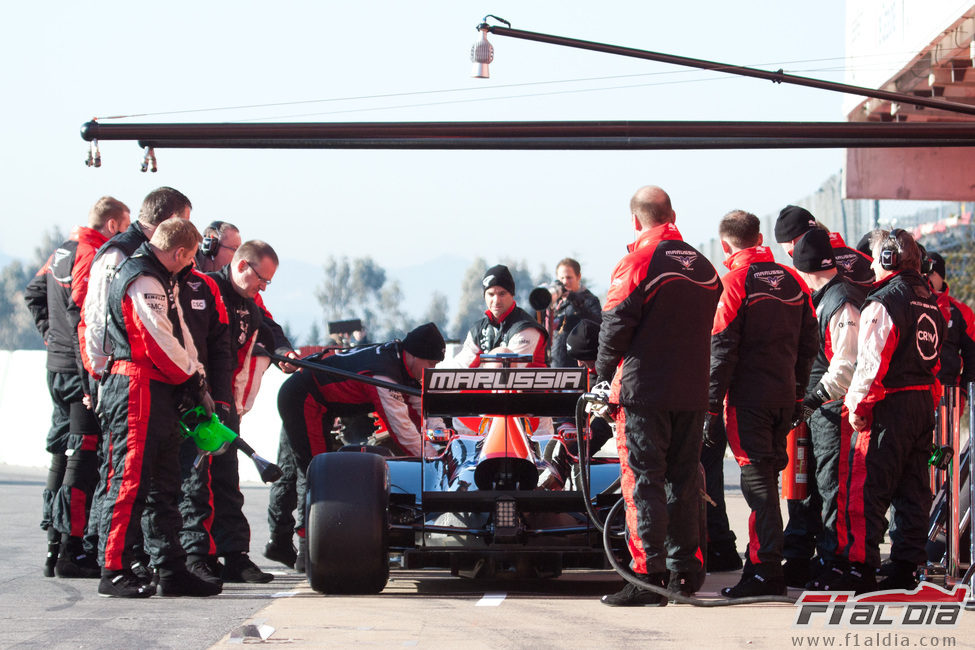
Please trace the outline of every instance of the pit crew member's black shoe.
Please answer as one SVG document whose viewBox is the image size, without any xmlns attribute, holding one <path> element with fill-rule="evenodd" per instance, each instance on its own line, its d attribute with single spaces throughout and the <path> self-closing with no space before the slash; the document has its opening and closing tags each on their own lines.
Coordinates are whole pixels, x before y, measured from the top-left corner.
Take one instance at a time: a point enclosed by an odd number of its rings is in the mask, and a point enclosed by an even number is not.
<svg viewBox="0 0 975 650">
<path fill-rule="evenodd" d="M 262 571 L 249 557 L 246 553 L 234 553 L 224 557 L 225 564 L 221 577 L 225 583 L 266 583 L 270 582 L 275 578 L 272 574 Z"/>
<path fill-rule="evenodd" d="M 160 569 L 159 582 L 159 594 L 166 597 L 206 597 L 219 594 L 222 590 L 222 586 L 208 581 L 192 573 L 185 566 L 175 569 Z"/>
<path fill-rule="evenodd" d="M 101 569 L 94 556 L 82 552 L 75 554 L 68 554 L 63 552 L 58 558 L 55 567 L 55 575 L 60 578 L 83 578 L 88 579 L 99 578 L 101 575 Z"/>
<path fill-rule="evenodd" d="M 667 597 L 650 590 L 626 582 L 622 590 L 616 593 L 602 596 L 600 602 L 605 605 L 616 607 L 649 606 L 666 606 L 668 601 Z M 637 578 L 665 589 L 669 578 L 669 572 L 663 572 L 648 575 L 636 573 L 634 574 Z"/>
<path fill-rule="evenodd" d="M 98 588 L 98 594 L 103 597 L 132 598 L 148 598 L 156 593 L 155 586 L 141 580 L 130 569 L 118 571 L 103 571 Z"/>
<path fill-rule="evenodd" d="M 218 566 L 215 558 L 192 556 L 187 558 L 187 570 L 197 577 L 209 583 L 222 587 L 223 582 L 219 575 L 219 571 L 214 570 L 214 565 Z"/>
<path fill-rule="evenodd" d="M 818 583 L 815 590 L 822 591 L 852 591 L 858 594 L 877 591 L 876 571 L 859 563 L 839 563 L 834 564 L 830 572 L 826 574 Z"/>
<path fill-rule="evenodd" d="M 783 564 L 783 572 L 786 585 L 790 587 L 802 588 L 811 580 L 811 567 L 812 563 L 810 560 L 801 558 L 787 558 Z"/>
<path fill-rule="evenodd" d="M 720 572 L 735 571 L 743 568 L 742 559 L 737 550 L 734 542 L 728 542 L 708 545 L 707 572 Z"/>
<path fill-rule="evenodd" d="M 918 584 L 917 567 L 912 563 L 892 560 L 885 564 L 877 574 L 879 580 L 875 588 L 880 591 L 897 589 L 912 590 L 916 588 Z"/>
<path fill-rule="evenodd" d="M 131 570 L 139 580 L 145 583 L 149 583 L 153 581 L 153 570 L 145 563 L 139 560 L 137 560 L 132 562 L 130 568 Z"/>
<path fill-rule="evenodd" d="M 297 557 L 297 551 L 291 539 L 272 539 L 266 543 L 263 555 L 269 560 L 280 563 L 294 570 Z"/>
<path fill-rule="evenodd" d="M 722 588 L 719 593 L 728 598 L 741 598 L 759 596 L 785 596 L 787 592 L 786 582 L 782 576 L 768 577 L 757 573 L 743 577 L 736 586 Z"/>
</svg>

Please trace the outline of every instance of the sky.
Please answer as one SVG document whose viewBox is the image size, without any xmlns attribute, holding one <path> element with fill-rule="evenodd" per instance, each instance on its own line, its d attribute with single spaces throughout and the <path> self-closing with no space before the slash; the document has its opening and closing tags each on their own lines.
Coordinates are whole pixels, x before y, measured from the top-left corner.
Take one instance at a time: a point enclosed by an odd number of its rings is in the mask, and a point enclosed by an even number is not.
<svg viewBox="0 0 975 650">
<path fill-rule="evenodd" d="M 803 3 L 762 0 L 742 3 L 694 2 L 469 1 L 328 3 L 322 2 L 56 2 L 17 3 L 7 8 L 0 33 L 3 140 L 0 180 L 4 209 L 0 253 L 28 259 L 45 229 L 83 224 L 90 206 L 104 193 L 118 197 L 136 212 L 143 196 L 154 187 L 171 184 L 193 200 L 193 221 L 202 227 L 215 218 L 237 223 L 244 237 L 266 239 L 284 263 L 321 264 L 328 256 L 373 257 L 395 280 L 396 270 L 443 257 L 527 260 L 530 268 L 551 267 L 565 255 L 577 258 L 590 285 L 605 290 L 611 270 L 633 236 L 627 203 L 638 186 L 655 183 L 670 192 L 684 238 L 695 245 L 715 236 L 719 217 L 736 207 L 764 215 L 813 192 L 843 165 L 842 150 L 563 152 L 157 150 L 159 173 L 140 173 L 141 152 L 134 142 L 102 142 L 102 168 L 86 168 L 87 144 L 79 136 L 80 125 L 95 116 L 103 122 L 590 120 L 844 120 L 839 94 L 492 36 L 495 53 L 490 80 L 470 79 L 469 51 L 478 36 L 475 27 L 486 13 L 500 15 L 517 28 L 843 81 L 845 13 L 842 0 Z M 318 276 L 303 279 L 311 299 Z M 266 294 L 273 307 L 276 288 Z"/>
</svg>

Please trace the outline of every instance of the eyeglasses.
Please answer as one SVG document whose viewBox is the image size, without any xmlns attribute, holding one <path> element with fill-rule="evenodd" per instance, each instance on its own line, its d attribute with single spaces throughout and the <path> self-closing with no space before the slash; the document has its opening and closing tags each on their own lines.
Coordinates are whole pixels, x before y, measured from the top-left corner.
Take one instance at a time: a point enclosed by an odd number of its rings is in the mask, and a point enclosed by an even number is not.
<svg viewBox="0 0 975 650">
<path fill-rule="evenodd" d="M 239 247 L 233 247 L 218 243 L 218 245 L 217 243 L 218 248 L 225 248 L 231 251 L 232 252 L 236 252 Z"/>
<path fill-rule="evenodd" d="M 251 262 L 247 262 L 250 267 L 254 273 L 258 278 L 265 286 L 271 284 L 271 279 L 266 279 L 262 276 L 260 274 L 257 270 L 255 264 Z"/>
</svg>

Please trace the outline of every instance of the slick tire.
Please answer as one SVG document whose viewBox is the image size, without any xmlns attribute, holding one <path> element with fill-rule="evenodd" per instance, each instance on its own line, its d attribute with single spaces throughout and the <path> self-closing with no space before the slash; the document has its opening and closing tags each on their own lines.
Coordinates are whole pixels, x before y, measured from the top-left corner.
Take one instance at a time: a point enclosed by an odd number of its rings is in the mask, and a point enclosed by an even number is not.
<svg viewBox="0 0 975 650">
<path fill-rule="evenodd" d="M 383 590 L 388 580 L 388 469 L 384 457 L 371 453 L 326 453 L 314 457 L 307 472 L 306 511 L 306 529 L 308 556 L 306 572 L 312 588 L 318 592 L 330 594 L 376 594 Z"/>
</svg>

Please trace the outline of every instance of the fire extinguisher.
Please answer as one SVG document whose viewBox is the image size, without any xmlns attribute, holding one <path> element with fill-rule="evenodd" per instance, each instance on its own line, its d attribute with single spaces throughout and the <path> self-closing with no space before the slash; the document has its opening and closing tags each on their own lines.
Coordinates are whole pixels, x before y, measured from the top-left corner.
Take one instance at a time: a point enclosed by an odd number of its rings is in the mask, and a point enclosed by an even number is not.
<svg viewBox="0 0 975 650">
<path fill-rule="evenodd" d="M 810 431 L 807 423 L 803 421 L 789 432 L 787 439 L 788 464 L 782 474 L 782 497 L 786 499 L 802 500 L 808 496 L 809 474 L 809 460 L 811 452 L 811 442 Z"/>
</svg>

